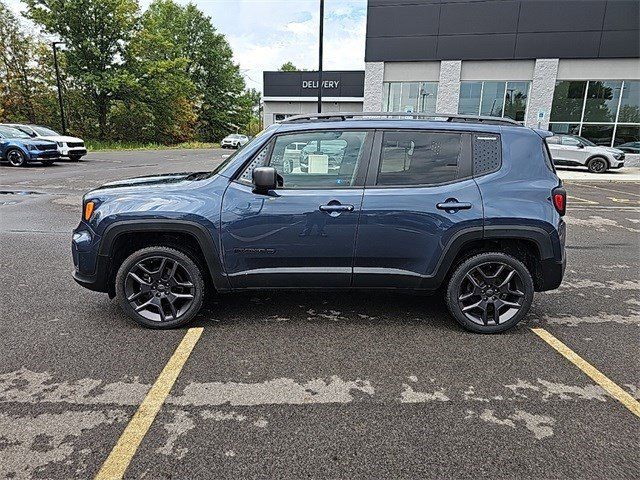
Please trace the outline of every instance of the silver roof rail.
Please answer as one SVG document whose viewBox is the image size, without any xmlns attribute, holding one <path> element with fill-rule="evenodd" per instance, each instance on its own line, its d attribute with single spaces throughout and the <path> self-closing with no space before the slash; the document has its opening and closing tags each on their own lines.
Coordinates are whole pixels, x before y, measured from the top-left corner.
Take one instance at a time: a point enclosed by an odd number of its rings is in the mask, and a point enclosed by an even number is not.
<svg viewBox="0 0 640 480">
<path fill-rule="evenodd" d="M 344 121 L 350 119 L 369 119 L 370 117 L 379 118 L 420 119 L 432 120 L 448 122 L 457 122 L 480 123 L 500 125 L 522 126 L 522 124 L 509 118 L 488 116 L 481 116 L 454 114 L 434 113 L 435 114 L 423 113 L 389 112 L 333 112 L 327 113 L 304 114 L 289 117 L 279 123 L 300 123 L 318 121 Z"/>
</svg>

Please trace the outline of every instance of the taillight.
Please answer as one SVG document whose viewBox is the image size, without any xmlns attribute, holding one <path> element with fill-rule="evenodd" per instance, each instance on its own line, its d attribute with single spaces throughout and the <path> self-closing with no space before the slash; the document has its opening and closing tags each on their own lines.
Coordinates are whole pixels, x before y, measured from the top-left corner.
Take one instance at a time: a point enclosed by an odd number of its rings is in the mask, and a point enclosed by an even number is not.
<svg viewBox="0 0 640 480">
<path fill-rule="evenodd" d="M 562 216 L 565 215 L 566 209 L 566 191 L 561 187 L 556 187 L 552 192 L 552 199 L 554 206 L 559 214 Z"/>
</svg>

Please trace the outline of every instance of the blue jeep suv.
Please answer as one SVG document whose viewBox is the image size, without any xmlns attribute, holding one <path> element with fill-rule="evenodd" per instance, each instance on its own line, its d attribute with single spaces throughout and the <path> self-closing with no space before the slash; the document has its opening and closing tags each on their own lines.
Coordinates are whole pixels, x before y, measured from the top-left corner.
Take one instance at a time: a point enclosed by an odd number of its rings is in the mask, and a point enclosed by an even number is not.
<svg viewBox="0 0 640 480">
<path fill-rule="evenodd" d="M 544 138 L 552 134 L 527 128 L 507 119 L 441 115 L 383 114 L 329 114 L 293 117 L 280 124 L 273 125 L 211 172 L 151 176 L 109 183 L 84 195 L 82 220 L 74 232 L 72 246 L 76 282 L 90 289 L 110 294 L 135 321 L 150 328 L 174 328 L 194 319 L 206 294 L 255 289 L 402 289 L 427 292 L 443 288 L 450 314 L 464 327 L 475 332 L 501 332 L 516 325 L 528 312 L 535 292 L 558 288 L 565 270 L 565 191 L 556 174 Z"/>
</svg>

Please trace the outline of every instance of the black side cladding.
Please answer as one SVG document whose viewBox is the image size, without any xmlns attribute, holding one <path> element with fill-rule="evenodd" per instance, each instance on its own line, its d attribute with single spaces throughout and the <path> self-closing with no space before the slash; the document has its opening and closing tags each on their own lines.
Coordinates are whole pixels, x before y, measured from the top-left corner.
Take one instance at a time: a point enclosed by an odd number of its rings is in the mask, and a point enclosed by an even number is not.
<svg viewBox="0 0 640 480">
<path fill-rule="evenodd" d="M 500 170 L 502 160 L 501 153 L 501 140 L 500 135 L 487 133 L 477 133 L 473 135 L 473 173 L 475 177 Z"/>
</svg>

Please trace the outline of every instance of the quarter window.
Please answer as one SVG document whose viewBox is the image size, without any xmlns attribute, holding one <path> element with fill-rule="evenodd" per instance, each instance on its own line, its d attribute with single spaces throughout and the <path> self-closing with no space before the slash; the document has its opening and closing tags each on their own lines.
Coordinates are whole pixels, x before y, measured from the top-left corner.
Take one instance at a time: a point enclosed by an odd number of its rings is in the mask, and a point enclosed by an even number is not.
<svg viewBox="0 0 640 480">
<path fill-rule="evenodd" d="M 456 180 L 459 176 L 459 161 L 462 148 L 462 135 L 457 133 L 433 132 L 404 131 L 400 132 L 384 132 L 380 164 L 376 184 L 381 186 L 404 185 L 435 185 Z"/>
<path fill-rule="evenodd" d="M 368 133 L 366 131 L 332 130 L 299 133 L 277 136 L 267 165 L 274 167 L 284 180 L 283 188 L 347 188 L 355 185 L 356 176 L 365 148 L 364 148 Z"/>
</svg>

